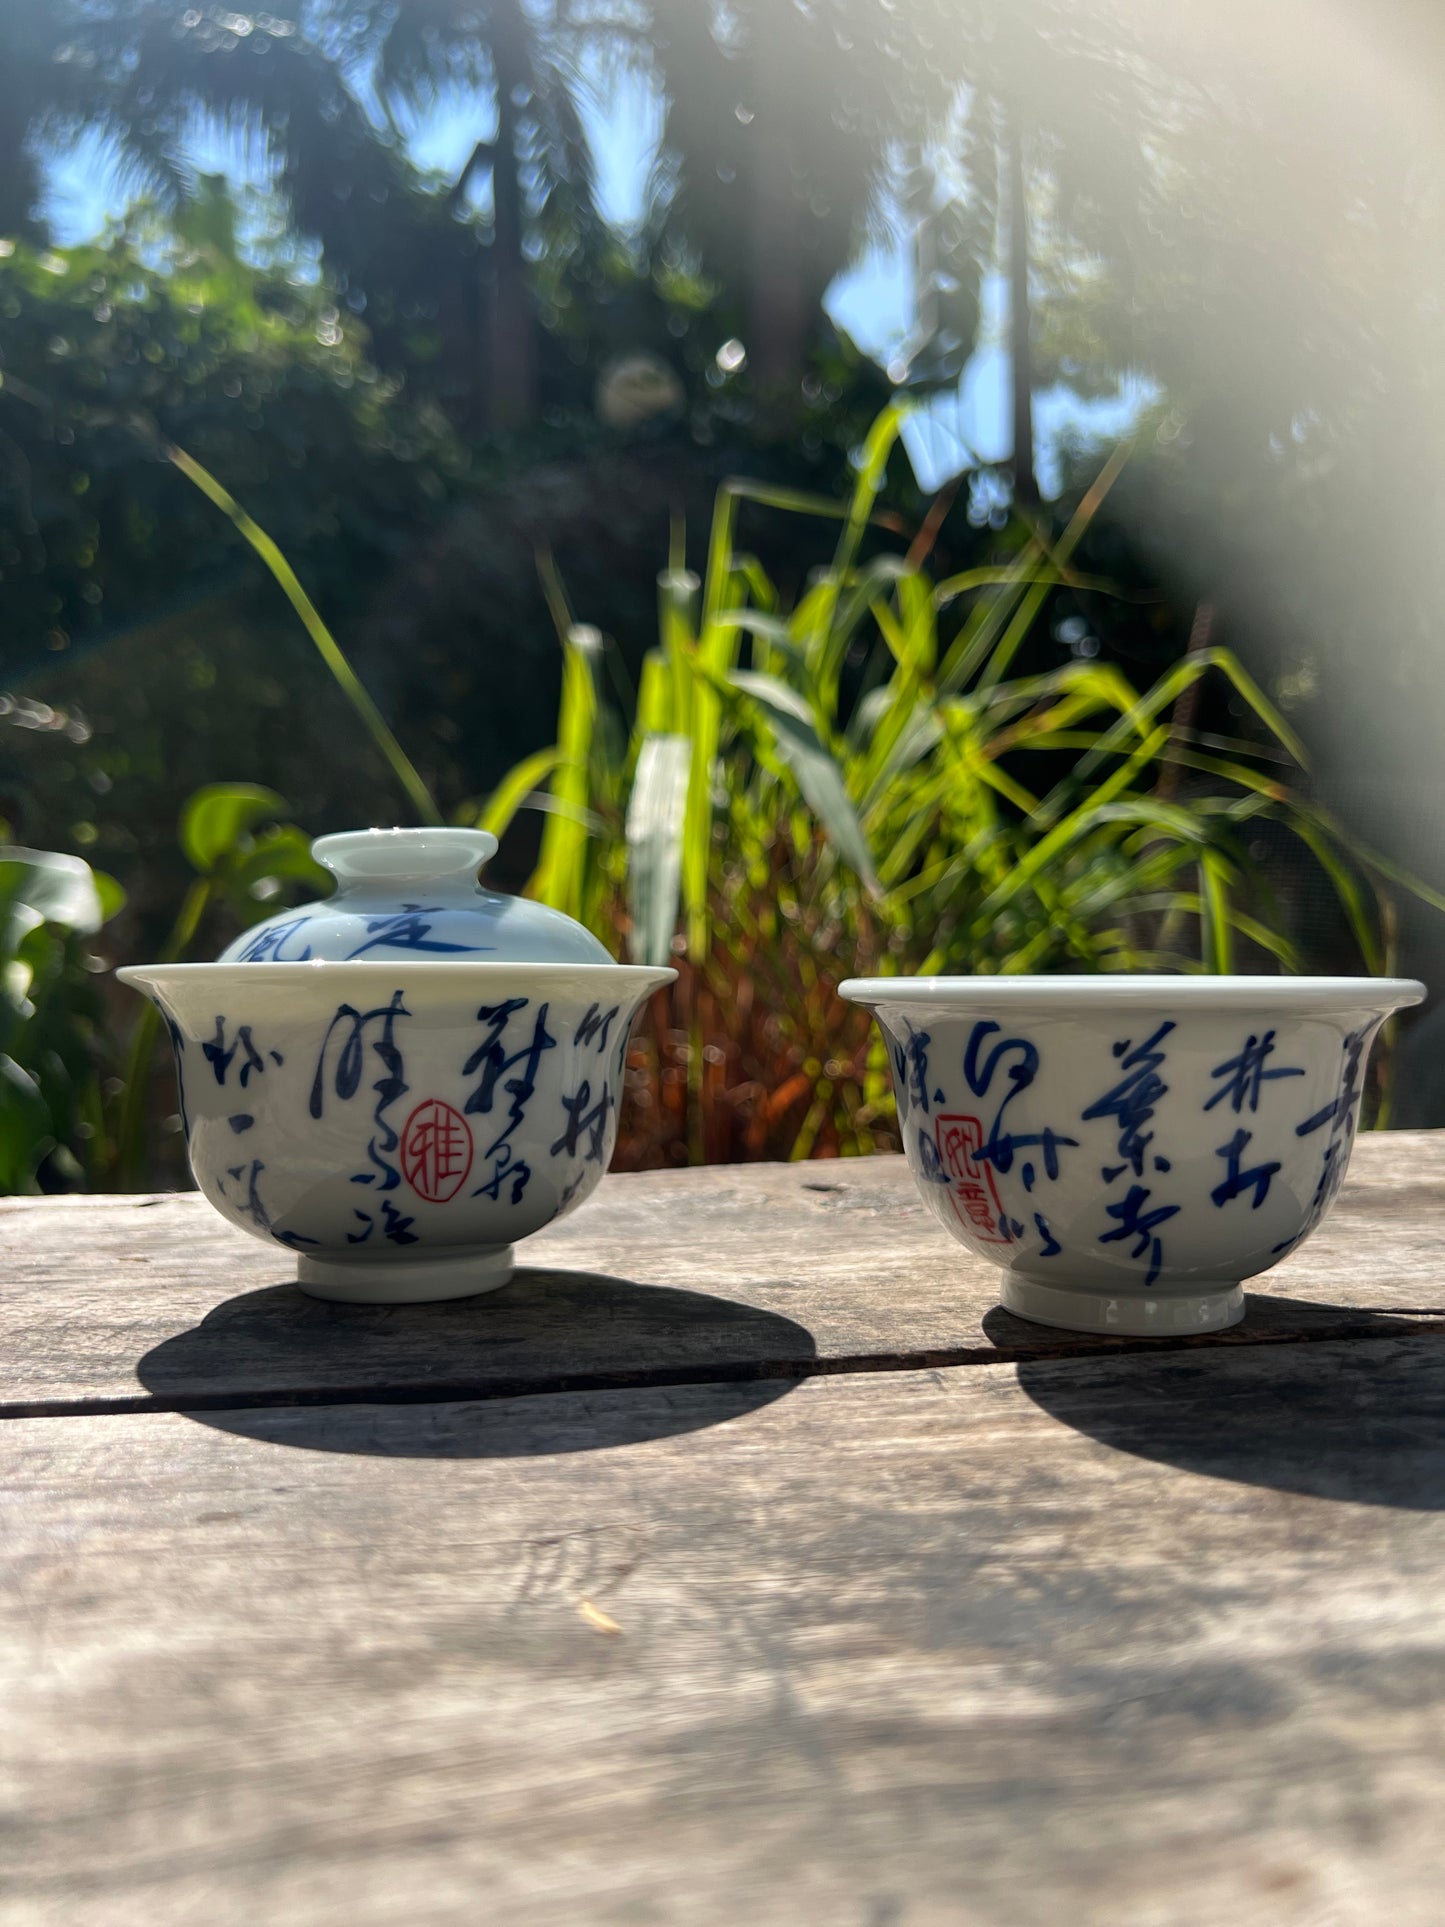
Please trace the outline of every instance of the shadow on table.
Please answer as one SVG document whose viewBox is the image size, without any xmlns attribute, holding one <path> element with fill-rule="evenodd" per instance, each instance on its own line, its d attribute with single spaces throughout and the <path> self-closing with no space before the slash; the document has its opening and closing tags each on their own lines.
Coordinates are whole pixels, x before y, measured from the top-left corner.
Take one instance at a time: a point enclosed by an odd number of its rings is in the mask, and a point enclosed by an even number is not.
<svg viewBox="0 0 1445 1927">
<path fill-rule="evenodd" d="M 1062 1423 L 1119 1451 L 1209 1477 L 1318 1497 L 1411 1510 L 1445 1510 L 1445 1339 L 1416 1330 L 1408 1318 L 1250 1293 L 1245 1322 L 1221 1339 L 1200 1340 L 1182 1349 L 1165 1341 L 1125 1353 L 1103 1349 L 1020 1361 L 1017 1382 L 1034 1403 Z M 984 1330 L 1002 1350 L 1016 1347 L 1024 1323 L 1000 1309 L 985 1315 Z"/>
<path fill-rule="evenodd" d="M 308 1298 L 291 1284 L 244 1293 L 216 1307 L 200 1324 L 155 1346 L 136 1365 L 139 1381 L 156 1397 L 198 1423 L 241 1436 L 311 1450 L 403 1457 L 504 1458 L 596 1450 L 676 1435 L 731 1421 L 787 1395 L 817 1355 L 813 1335 L 790 1318 L 717 1296 L 594 1274 L 520 1269 L 506 1288 L 477 1298 L 413 1307 L 341 1306 Z"/>
</svg>

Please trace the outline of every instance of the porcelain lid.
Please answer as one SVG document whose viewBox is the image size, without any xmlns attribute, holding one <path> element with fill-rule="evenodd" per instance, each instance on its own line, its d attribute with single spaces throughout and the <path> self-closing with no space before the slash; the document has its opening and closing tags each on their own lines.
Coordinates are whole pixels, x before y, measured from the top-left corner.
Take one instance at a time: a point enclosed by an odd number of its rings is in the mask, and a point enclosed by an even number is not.
<svg viewBox="0 0 1445 1927">
<path fill-rule="evenodd" d="M 338 879 L 335 894 L 324 901 L 280 913 L 247 930 L 221 953 L 219 963 L 334 961 L 503 962 L 610 964 L 614 961 L 598 940 L 570 917 L 533 901 L 487 892 L 477 882 L 477 870 L 497 850 L 496 838 L 486 831 L 459 828 L 389 828 L 323 836 L 312 844 L 312 855 Z"/>
</svg>

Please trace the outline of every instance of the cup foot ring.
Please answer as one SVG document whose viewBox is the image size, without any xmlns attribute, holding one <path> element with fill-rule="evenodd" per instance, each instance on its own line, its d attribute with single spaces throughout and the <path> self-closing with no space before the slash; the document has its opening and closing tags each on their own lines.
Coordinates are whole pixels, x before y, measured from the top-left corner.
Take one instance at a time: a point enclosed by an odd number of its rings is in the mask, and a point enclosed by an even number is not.
<svg viewBox="0 0 1445 1927">
<path fill-rule="evenodd" d="M 1176 1288 L 1155 1292 L 1111 1293 L 1090 1288 L 1070 1288 L 1007 1273 L 1000 1296 L 1005 1309 L 1028 1321 L 1061 1329 L 1116 1336 L 1147 1337 L 1178 1337 L 1224 1330 L 1238 1323 L 1244 1316 L 1244 1294 L 1239 1282 L 1203 1282 L 1183 1292 Z"/>
<path fill-rule="evenodd" d="M 333 1260 L 302 1254 L 298 1258 L 297 1283 L 307 1295 L 333 1302 L 380 1305 L 424 1304 L 474 1296 L 498 1289 L 510 1280 L 515 1265 L 512 1245 L 473 1248 L 437 1257 L 390 1261 Z"/>
</svg>

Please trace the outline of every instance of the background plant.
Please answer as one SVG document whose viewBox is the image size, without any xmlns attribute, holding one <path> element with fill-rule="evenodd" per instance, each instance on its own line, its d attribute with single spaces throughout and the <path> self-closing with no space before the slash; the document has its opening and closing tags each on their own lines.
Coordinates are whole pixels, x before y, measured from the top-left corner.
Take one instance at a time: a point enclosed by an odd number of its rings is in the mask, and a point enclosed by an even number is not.
<svg viewBox="0 0 1445 1927">
<path fill-rule="evenodd" d="M 96 1188 L 136 1188 L 159 1182 L 185 1182 L 184 1164 L 166 1086 L 154 1078 L 165 1047 L 156 1010 L 106 982 L 114 957 L 114 921 L 125 905 L 124 893 L 116 880 L 73 855 L 4 845 L 0 847 L 0 1194 Z M 179 843 L 193 874 L 160 955 L 169 962 L 212 953 L 217 937 L 272 913 L 291 892 L 313 894 L 329 881 L 309 855 L 309 837 L 286 820 L 284 799 L 255 785 L 212 785 L 189 798 L 179 824 Z"/>
<path fill-rule="evenodd" d="M 1139 422 L 1138 452 L 1091 522 L 1069 567 L 1130 593 L 1054 588 L 1017 661 L 1038 674 L 1071 624 L 1140 691 L 1195 642 L 1227 644 L 1313 751 L 1312 794 L 1390 854 L 1429 871 L 1442 838 L 1439 647 L 1442 310 L 1433 279 L 1443 209 L 1438 8 L 1388 0 L 1321 36 L 1304 0 L 1251 9 L 1152 9 L 1104 0 L 839 0 L 788 9 L 762 0 L 414 0 L 251 11 L 184 0 L 15 0 L 0 15 L 0 810 L 19 843 L 75 851 L 127 882 L 115 946 L 154 956 L 192 875 L 171 832 L 186 795 L 233 772 L 282 794 L 318 832 L 371 817 L 393 774 L 373 736 L 335 743 L 333 694 L 318 655 L 228 523 L 157 454 L 168 441 L 196 456 L 279 546 L 442 812 L 492 792 L 517 756 L 553 745 L 562 666 L 531 557 L 544 541 L 561 558 L 577 610 L 617 644 L 601 655 L 607 711 L 626 724 L 651 627 L 657 565 L 675 512 L 688 533 L 671 569 L 705 576 L 709 504 L 729 473 L 825 496 L 841 489 L 876 408 L 897 389 L 923 401 L 885 485 L 888 507 L 918 527 L 934 472 L 962 476 L 927 556 L 938 581 L 1015 559 L 1019 503 L 1057 537 L 1123 419 Z M 789 612 L 806 597 L 798 519 L 741 503 L 746 540 Z M 1278 881 L 1308 956 L 1333 936 L 1313 857 Z M 562 836 L 560 806 L 515 820 L 496 869 L 512 885 L 532 873 L 543 828 Z M 1406 967 L 1439 977 L 1445 927 L 1401 902 Z M 1195 727 L 1248 735 L 1247 705 L 1211 673 Z M 1402 1052 L 1418 1083 L 1412 1122 L 1445 1118 L 1438 1051 Z M 1245 842 L 1271 876 L 1293 833 L 1256 818 Z M 635 164 L 631 202 L 617 201 L 618 157 Z M 915 293 L 889 314 L 882 286 Z M 644 367 L 641 398 L 618 373 Z"/>
<path fill-rule="evenodd" d="M 701 582 L 674 564 L 660 577 L 660 642 L 645 658 L 629 728 L 621 727 L 598 632 L 573 623 L 554 588 L 565 663 L 557 745 L 517 769 L 480 814 L 498 830 L 549 770 L 548 821 L 532 890 L 647 962 L 678 961 L 680 983 L 655 1001 L 651 1031 L 635 1050 L 622 1158 L 632 1163 L 866 1151 L 891 1141 L 886 1068 L 863 1015 L 838 1001 L 835 984 L 851 973 L 1298 969 L 1300 952 L 1269 856 L 1289 838 L 1326 880 L 1361 966 L 1374 973 L 1391 967 L 1393 930 L 1386 881 L 1404 882 L 1438 909 L 1445 901 L 1351 840 L 1301 788 L 1307 754 L 1290 726 L 1227 649 L 1199 647 L 1141 691 L 1115 665 L 1059 656 L 1038 634 L 1050 600 L 1062 591 L 1111 592 L 1074 568 L 1076 550 L 1128 458 L 1116 453 L 1055 540 L 1038 520 L 1019 518 L 1011 561 L 933 580 L 927 523 L 906 552 L 866 546 L 900 413 L 890 408 L 870 433 L 848 504 L 731 481 L 720 491 Z M 837 545 L 792 607 L 737 537 L 738 512 L 750 501 L 790 515 L 842 519 Z M 1247 734 L 1202 727 L 1201 693 L 1212 683 L 1247 714 Z"/>
<path fill-rule="evenodd" d="M 1358 846 L 1281 769 L 1304 770 L 1304 746 L 1229 651 L 1200 645 L 1141 692 L 1113 664 L 1059 657 L 1040 620 L 1056 597 L 1120 593 L 1074 566 L 1081 540 L 1128 460 L 1117 450 L 1059 533 L 1021 514 L 998 563 L 934 579 L 928 568 L 940 507 L 912 533 L 878 503 L 902 414 L 891 406 L 873 424 L 847 502 L 734 479 L 719 490 L 702 578 L 687 572 L 682 529 L 659 581 L 659 635 L 633 692 L 607 639 L 574 617 L 550 553 L 537 558 L 564 655 L 556 742 L 515 765 L 486 801 L 457 813 L 502 835 L 528 806 L 545 815 L 532 892 L 645 962 L 677 961 L 680 981 L 657 999 L 631 1060 L 620 1160 L 624 1165 L 867 1152 L 893 1143 L 888 1069 L 865 1016 L 836 995 L 844 974 L 1149 969 L 1232 970 L 1240 957 L 1294 970 L 1300 953 L 1253 832 L 1265 824 L 1297 841 L 1327 881 L 1360 960 L 1372 972 L 1390 967 L 1394 929 L 1386 881 L 1401 882 L 1438 909 L 1445 900 Z M 101 885 L 78 859 L 18 855 L 11 890 L 12 1077 L 4 1117 L 10 1187 L 102 1177 L 137 1185 L 155 1168 L 154 1072 L 160 1028 L 148 1004 L 133 1019 L 122 1075 L 103 1078 L 101 1008 L 81 991 L 71 946 L 107 913 Z M 222 784 L 195 793 L 180 818 L 180 846 L 193 874 L 160 957 L 192 955 L 214 910 L 232 930 L 267 912 L 282 893 L 325 884 L 279 794 L 256 785 Z M 436 821 L 435 802 L 277 545 L 199 461 L 171 447 L 175 467 L 234 524 L 274 577 L 414 813 Z M 832 553 L 791 605 L 737 532 L 743 509 L 841 523 Z M 1199 698 L 1210 680 L 1248 713 L 1250 736 L 1218 734 Z"/>
</svg>

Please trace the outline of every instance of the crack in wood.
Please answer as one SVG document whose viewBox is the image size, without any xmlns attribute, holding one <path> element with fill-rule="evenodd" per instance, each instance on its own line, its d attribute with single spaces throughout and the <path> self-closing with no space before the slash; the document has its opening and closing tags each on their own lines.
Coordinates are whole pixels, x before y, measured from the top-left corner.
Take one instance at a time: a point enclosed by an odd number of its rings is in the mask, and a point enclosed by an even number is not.
<svg viewBox="0 0 1445 1927">
<path fill-rule="evenodd" d="M 0 1403 L 0 1421 L 364 1405 L 413 1405 L 491 1402 L 602 1391 L 663 1389 L 724 1384 L 890 1374 L 1017 1364 L 1043 1367 L 1116 1357 L 1250 1349 L 1346 1341 L 1359 1345 L 1394 1341 L 1400 1334 L 1379 1329 L 1378 1319 L 1387 1314 L 1372 1312 L 1369 1327 L 1338 1323 L 1315 1331 L 1251 1332 L 1245 1330 L 1172 1338 L 1094 1339 L 1082 1348 L 1077 1334 L 1060 1333 L 1057 1351 L 1040 1351 L 1038 1347 L 968 1346 L 822 1357 L 737 1360 L 675 1367 L 643 1367 L 473 1380 L 407 1382 L 244 1390 L 58 1399 L 11 1400 Z M 1437 1312 L 1402 1312 L 1395 1315 L 1429 1321 L 1406 1328 L 1412 1337 L 1445 1334 L 1445 1318 Z"/>
</svg>

